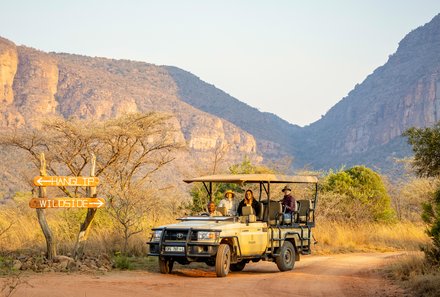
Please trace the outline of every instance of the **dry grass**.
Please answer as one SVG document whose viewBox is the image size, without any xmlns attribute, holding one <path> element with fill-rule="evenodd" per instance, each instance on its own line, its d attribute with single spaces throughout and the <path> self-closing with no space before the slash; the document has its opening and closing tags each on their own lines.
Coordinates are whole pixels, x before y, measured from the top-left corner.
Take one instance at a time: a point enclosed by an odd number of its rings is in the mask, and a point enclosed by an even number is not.
<svg viewBox="0 0 440 297">
<path fill-rule="evenodd" d="M 426 263 L 424 255 L 422 252 L 413 252 L 400 256 L 393 260 L 391 264 L 385 269 L 385 271 L 389 277 L 399 282 L 401 286 L 410 292 L 412 296 L 429 297 L 435 297 L 440 296 L 440 272 L 438 268 L 435 268 Z"/>
<path fill-rule="evenodd" d="M 318 244 L 314 246 L 315 253 L 322 254 L 336 253 L 359 252 L 370 252 L 375 251 L 379 252 L 398 251 L 415 251 L 420 250 L 420 246 L 427 244 L 430 240 L 425 233 L 425 227 L 422 225 L 416 225 L 412 223 L 399 223 L 389 224 L 369 223 L 349 224 L 322 221 L 317 223 L 314 234 Z"/>
<path fill-rule="evenodd" d="M 419 250 L 421 245 L 428 243 L 429 239 L 426 235 L 424 226 L 411 223 L 379 224 L 372 224 L 364 223 L 355 225 L 318 220 L 314 233 L 316 239 L 319 243 L 313 247 L 313 252 L 321 254 L 355 252 L 386 251 L 394 251 L 401 250 L 414 251 Z M 14 200 L 0 206 L 0 233 L 12 223 L 9 229 L 0 236 L 0 250 L 38 254 L 45 250 L 45 241 L 38 223 L 34 209 L 28 208 L 29 195 L 16 196 Z M 86 253 L 98 255 L 104 253 L 112 255 L 122 251 L 123 245 L 122 234 L 118 231 L 118 227 L 113 218 L 103 210 L 99 210 L 92 226 L 92 231 L 86 244 Z M 48 222 L 58 243 L 58 253 L 66 255 L 72 251 L 81 222 L 85 215 L 85 210 L 77 209 L 52 209 L 46 211 Z M 144 231 L 132 237 L 129 243 L 129 255 L 145 255 L 147 248 L 145 242 L 149 239 L 150 231 L 152 227 L 173 222 L 179 214 L 164 211 L 158 216 L 151 215 L 143 221 Z"/>
<path fill-rule="evenodd" d="M 28 203 L 30 198 L 27 194 L 22 197 L 16 197 L 12 200 L 0 206 L 0 250 L 4 253 L 21 253 L 26 254 L 39 255 L 45 251 L 45 240 L 37 219 L 37 217 L 34 209 L 29 208 Z M 85 248 L 86 254 L 97 255 L 104 253 L 111 255 L 122 251 L 123 243 L 123 237 L 120 231 L 119 226 L 111 216 L 104 210 L 99 210 L 92 224 L 92 228 Z M 87 210 L 81 209 L 51 209 L 46 211 L 46 215 L 48 223 L 57 242 L 57 250 L 59 254 L 67 255 L 73 251 L 74 246 L 79 230 L 81 223 L 84 219 Z M 129 255 L 145 255 L 147 250 L 147 245 L 144 243 L 149 239 L 151 227 L 174 222 L 174 215 L 163 212 L 161 216 L 150 220 L 144 219 L 142 222 L 144 230 L 130 238 L 129 245 Z"/>
</svg>

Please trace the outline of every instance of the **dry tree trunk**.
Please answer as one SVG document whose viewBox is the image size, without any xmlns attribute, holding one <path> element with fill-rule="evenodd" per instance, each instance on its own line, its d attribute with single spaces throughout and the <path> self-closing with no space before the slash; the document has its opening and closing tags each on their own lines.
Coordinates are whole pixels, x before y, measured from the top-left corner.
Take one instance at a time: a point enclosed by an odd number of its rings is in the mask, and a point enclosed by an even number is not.
<svg viewBox="0 0 440 297">
<path fill-rule="evenodd" d="M 47 248 L 46 255 L 47 259 L 53 259 L 56 255 L 56 247 L 55 240 L 46 219 L 45 210 L 37 208 L 36 211 L 39 223 L 45 237 L 46 241 Z M 47 176 L 46 167 L 46 162 L 44 153 L 41 153 L 40 158 L 40 176 Z M 47 198 L 46 187 L 41 187 L 40 185 L 39 190 L 39 198 L 43 199 Z"/>
<path fill-rule="evenodd" d="M 73 254 L 74 258 L 77 259 L 81 257 L 83 253 L 84 249 L 84 245 L 90 231 L 90 226 L 94 219 L 97 209 L 98 208 L 90 208 L 87 210 L 87 214 L 84 221 L 81 225 L 80 229 L 74 249 Z M 87 198 L 96 198 L 96 187 L 87 187 L 86 192 Z M 96 156 L 92 153 L 90 176 L 95 176 L 96 164 Z"/>
</svg>

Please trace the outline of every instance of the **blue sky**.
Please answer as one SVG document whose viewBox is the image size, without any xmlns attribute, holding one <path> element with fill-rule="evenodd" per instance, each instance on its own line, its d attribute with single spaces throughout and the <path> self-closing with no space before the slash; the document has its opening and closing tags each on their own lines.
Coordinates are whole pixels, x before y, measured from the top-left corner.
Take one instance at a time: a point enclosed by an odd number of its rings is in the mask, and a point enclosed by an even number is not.
<svg viewBox="0 0 440 297">
<path fill-rule="evenodd" d="M 440 10 L 440 0 L 386 0 L 350 1 L 346 0 L 318 1 L 248 1 L 232 0 L 212 1 L 206 0 L 122 1 L 106 0 L 46 1 L 0 0 L 0 36 L 7 38 L 20 45 L 25 45 L 46 51 L 64 52 L 121 59 L 137 60 L 162 65 L 173 65 L 189 71 L 240 100 L 263 111 L 275 113 L 289 122 L 303 126 L 317 120 L 376 68 L 386 62 L 389 55 L 395 52 L 399 42 L 407 33 L 431 20 Z"/>
</svg>

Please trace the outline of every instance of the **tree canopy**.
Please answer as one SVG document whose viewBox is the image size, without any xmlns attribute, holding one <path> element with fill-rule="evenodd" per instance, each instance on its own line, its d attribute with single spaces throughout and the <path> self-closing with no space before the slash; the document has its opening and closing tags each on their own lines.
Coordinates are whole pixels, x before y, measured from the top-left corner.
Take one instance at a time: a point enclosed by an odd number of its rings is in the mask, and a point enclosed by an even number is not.
<svg viewBox="0 0 440 297">
<path fill-rule="evenodd" d="M 414 127 L 407 130 L 402 135 L 408 137 L 408 142 L 412 147 L 414 154 L 413 166 L 416 170 L 417 174 L 422 177 L 433 177 L 440 176 L 440 122 L 431 128 L 416 128 Z"/>
<path fill-rule="evenodd" d="M 386 221 L 391 220 L 394 216 L 394 212 L 391 206 L 391 201 L 384 184 L 379 174 L 370 169 L 363 166 L 356 166 L 349 169 L 336 172 L 330 172 L 326 177 L 323 182 L 322 192 L 327 195 L 332 194 L 342 196 L 339 207 L 343 209 L 340 213 L 341 219 L 345 218 L 362 219 L 381 221 Z"/>
<path fill-rule="evenodd" d="M 414 157 L 413 166 L 415 169 L 418 176 L 425 177 L 440 177 L 440 121 L 432 127 L 422 128 L 411 128 L 405 131 L 403 135 L 408 137 L 408 141 L 412 146 Z M 425 252 L 429 261 L 438 267 L 440 264 L 440 187 L 430 200 L 422 204 L 423 208 L 422 219 L 431 227 L 427 230 L 427 234 L 431 237 L 434 247 L 425 249 Z"/>
</svg>

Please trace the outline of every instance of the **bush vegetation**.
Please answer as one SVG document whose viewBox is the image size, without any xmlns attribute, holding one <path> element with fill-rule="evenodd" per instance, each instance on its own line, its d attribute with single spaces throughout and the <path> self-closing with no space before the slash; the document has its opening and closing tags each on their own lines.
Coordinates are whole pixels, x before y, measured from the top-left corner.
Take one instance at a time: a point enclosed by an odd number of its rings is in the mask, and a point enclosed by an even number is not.
<svg viewBox="0 0 440 297">
<path fill-rule="evenodd" d="M 429 238 L 436 238 L 438 229 L 434 228 L 439 217 L 437 196 L 433 196 L 439 184 L 437 179 L 432 177 L 409 178 L 395 183 L 390 182 L 372 169 L 360 165 L 351 168 L 318 173 L 321 185 L 316 213 L 317 226 L 314 231 L 318 243 L 313 250 L 321 254 L 350 252 L 419 250 L 421 246 L 427 246 L 430 242 Z M 139 181 L 158 165 L 159 171 L 161 163 L 150 163 L 145 170 L 135 174 L 124 172 L 131 167 L 132 158 L 120 158 L 118 162 L 128 165 L 111 175 L 113 165 L 108 165 L 109 171 L 101 173 L 106 182 L 115 186 L 100 189 L 109 202 L 107 207 L 96 212 L 89 238 L 84 247 L 86 254 L 91 255 L 108 254 L 113 260 L 114 266 L 121 269 L 134 269 L 141 266 L 151 269 L 151 259 L 145 260 L 147 249 L 146 242 L 152 227 L 173 222 L 175 218 L 186 213 L 196 213 L 204 211 L 208 200 L 205 189 L 197 185 L 193 186 L 188 196 L 192 197 L 191 203 L 183 203 L 179 209 L 161 193 L 145 188 L 139 188 Z M 18 254 L 22 253 L 41 256 L 45 248 L 44 237 L 39 226 L 35 211 L 27 206 L 34 193 L 16 193 L 14 197 L 0 202 L 0 248 L 4 255 Z M 57 238 L 57 252 L 64 255 L 71 255 L 76 243 L 81 222 L 87 214 L 87 210 L 77 209 L 52 209 L 46 212 L 47 220 Z M 238 164 L 230 165 L 225 172 L 234 174 L 245 173 L 280 173 L 280 169 L 254 165 L 248 158 Z M 237 185 L 223 184 L 214 189 L 214 199 L 217 203 L 226 189 L 232 189 L 240 198 L 245 189 Z M 299 198 L 310 197 L 311 189 L 296 187 L 292 191 Z M 281 198 L 281 185 L 273 185 L 272 192 L 280 195 L 274 199 Z M 54 170 L 61 170 L 60 163 L 52 163 Z M 215 161 L 214 171 L 220 169 L 218 157 Z M 425 223 L 431 227 L 429 234 L 425 233 Z M 112 138 L 107 135 L 107 143 L 112 143 Z M 424 223 L 419 215 L 424 210 Z M 90 142 L 91 150 L 98 142 Z M 67 125 L 67 130 L 72 132 L 72 126 Z M 166 162 L 173 160 L 168 154 Z M 129 143 L 131 135 L 126 135 Z M 107 123 L 113 125 L 121 122 Z"/>
</svg>

